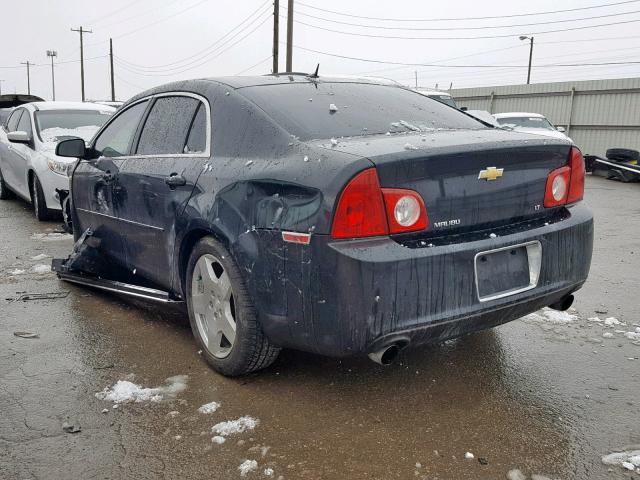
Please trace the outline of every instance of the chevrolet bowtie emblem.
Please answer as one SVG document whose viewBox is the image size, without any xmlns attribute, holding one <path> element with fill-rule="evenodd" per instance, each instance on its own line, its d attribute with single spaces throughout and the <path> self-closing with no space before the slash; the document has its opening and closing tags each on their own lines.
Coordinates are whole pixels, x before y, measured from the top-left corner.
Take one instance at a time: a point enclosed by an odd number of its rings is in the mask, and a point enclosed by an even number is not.
<svg viewBox="0 0 640 480">
<path fill-rule="evenodd" d="M 492 181 L 498 178 L 503 176 L 504 169 L 502 168 L 491 167 L 487 167 L 487 169 L 482 170 L 479 172 L 478 179 L 483 179 L 488 181 Z"/>
</svg>

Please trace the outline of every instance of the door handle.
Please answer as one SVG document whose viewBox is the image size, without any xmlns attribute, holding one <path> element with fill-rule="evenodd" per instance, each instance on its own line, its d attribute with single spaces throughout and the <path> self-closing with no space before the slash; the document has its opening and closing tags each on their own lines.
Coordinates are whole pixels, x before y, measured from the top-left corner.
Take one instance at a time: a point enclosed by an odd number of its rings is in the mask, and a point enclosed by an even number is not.
<svg viewBox="0 0 640 480">
<path fill-rule="evenodd" d="M 165 182 L 169 187 L 170 189 L 174 189 L 178 187 L 185 186 L 187 182 L 185 178 L 183 176 L 176 173 L 172 173 L 167 177 L 165 178 Z"/>
</svg>

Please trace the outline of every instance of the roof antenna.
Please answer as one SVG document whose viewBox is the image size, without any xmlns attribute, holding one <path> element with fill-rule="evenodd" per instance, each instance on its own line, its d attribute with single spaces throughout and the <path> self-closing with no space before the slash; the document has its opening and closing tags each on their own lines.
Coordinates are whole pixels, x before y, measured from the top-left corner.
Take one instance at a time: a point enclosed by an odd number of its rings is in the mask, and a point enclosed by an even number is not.
<svg viewBox="0 0 640 480">
<path fill-rule="evenodd" d="M 308 76 L 311 78 L 317 78 L 320 76 L 318 75 L 319 69 L 319 63 L 318 63 L 314 73 Z"/>
</svg>

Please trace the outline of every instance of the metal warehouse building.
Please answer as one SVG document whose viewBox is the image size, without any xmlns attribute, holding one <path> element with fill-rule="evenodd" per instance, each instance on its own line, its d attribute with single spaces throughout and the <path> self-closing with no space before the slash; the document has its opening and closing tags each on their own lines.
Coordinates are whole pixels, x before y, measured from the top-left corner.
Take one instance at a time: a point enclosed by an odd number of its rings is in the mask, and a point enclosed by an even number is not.
<svg viewBox="0 0 640 480">
<path fill-rule="evenodd" d="M 492 113 L 517 112 L 531 112 L 544 114 L 553 124 L 563 126 L 567 129 L 567 133 L 582 150 L 586 154 L 604 155 L 607 148 L 618 147 L 640 149 L 640 78 L 545 83 L 526 85 L 517 85 L 456 89 L 450 92 L 460 107 L 467 107 L 471 109 L 486 110 Z"/>
</svg>

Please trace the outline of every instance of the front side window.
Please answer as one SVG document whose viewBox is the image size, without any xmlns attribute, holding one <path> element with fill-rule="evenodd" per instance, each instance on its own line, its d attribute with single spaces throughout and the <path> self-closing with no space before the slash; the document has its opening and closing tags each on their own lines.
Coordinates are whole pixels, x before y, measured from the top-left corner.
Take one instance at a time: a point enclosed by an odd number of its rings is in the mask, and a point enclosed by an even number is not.
<svg viewBox="0 0 640 480">
<path fill-rule="evenodd" d="M 147 106 L 149 100 L 145 100 L 130 107 L 125 110 L 120 114 L 101 132 L 94 145 L 94 149 L 101 155 L 107 157 L 115 157 L 129 154 L 130 146 L 137 129 L 138 125 Z"/>
<path fill-rule="evenodd" d="M 16 131 L 18 123 L 24 109 L 19 109 L 14 111 L 8 120 L 7 127 L 7 131 L 10 132 Z"/>
<path fill-rule="evenodd" d="M 35 117 L 36 129 L 43 142 L 55 142 L 60 140 L 64 137 L 79 137 L 88 142 L 104 123 L 112 116 L 112 112 L 104 112 L 96 110 L 42 110 L 35 113 Z"/>
<path fill-rule="evenodd" d="M 150 111 L 141 133 L 136 152 L 139 155 L 173 155 L 185 153 L 185 147 L 188 134 L 198 107 L 201 102 L 195 98 L 183 96 L 167 96 L 157 98 Z"/>
<path fill-rule="evenodd" d="M 26 132 L 30 137 L 32 134 L 32 129 L 30 115 L 28 111 L 24 110 L 16 128 L 16 131 L 21 131 Z"/>
</svg>

